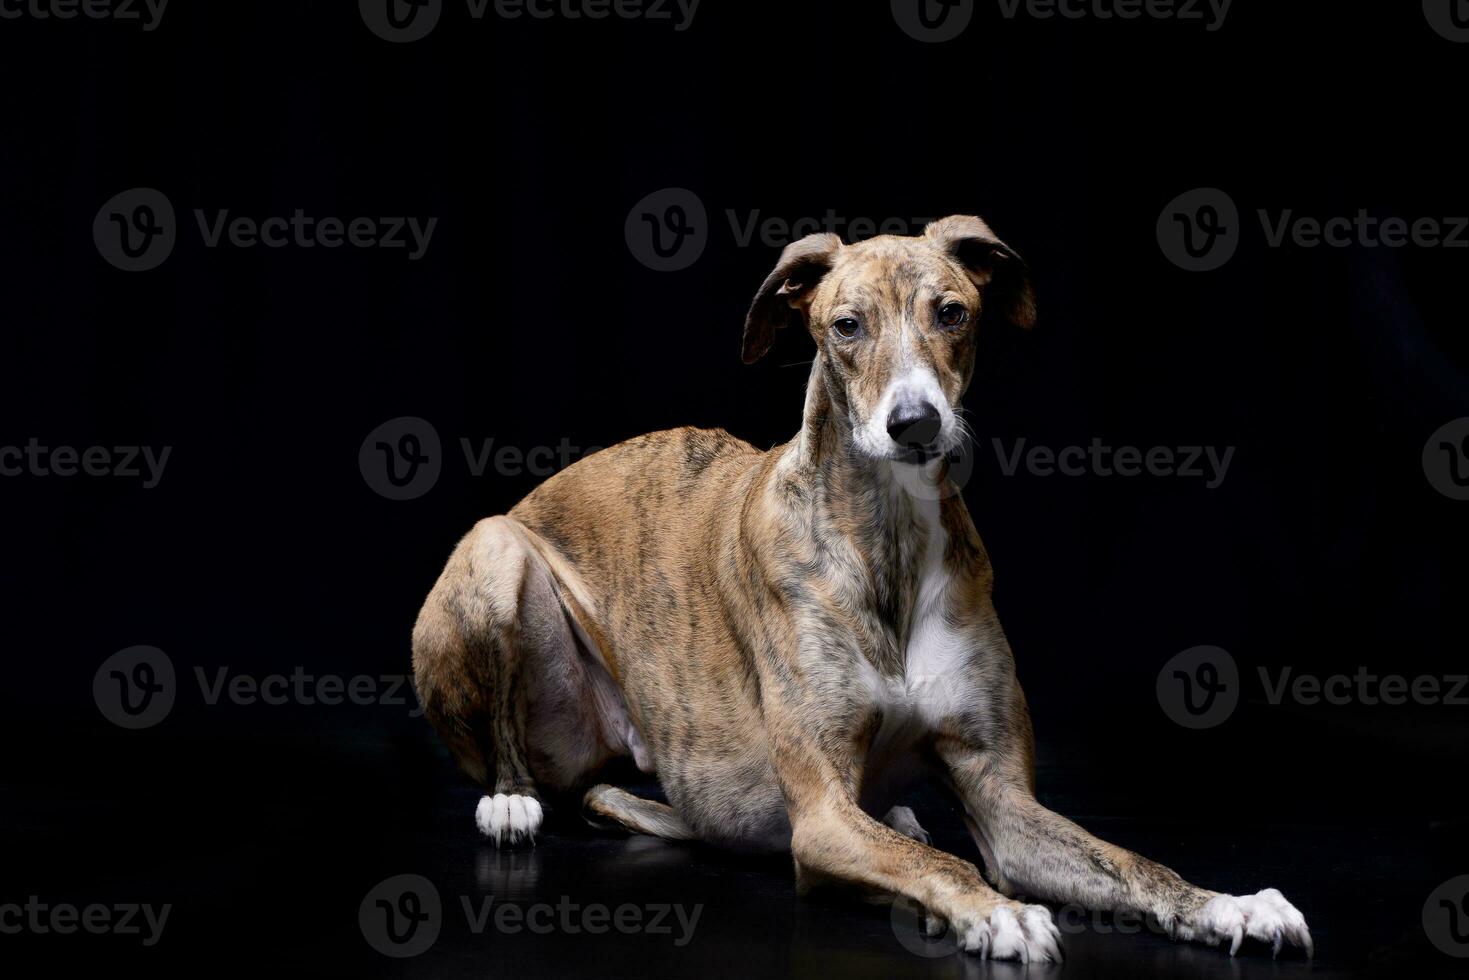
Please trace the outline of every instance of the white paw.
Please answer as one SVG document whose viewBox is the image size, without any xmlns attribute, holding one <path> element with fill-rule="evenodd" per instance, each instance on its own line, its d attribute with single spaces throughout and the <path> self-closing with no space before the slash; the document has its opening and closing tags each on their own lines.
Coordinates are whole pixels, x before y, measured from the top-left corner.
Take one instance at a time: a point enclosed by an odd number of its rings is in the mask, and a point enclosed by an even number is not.
<svg viewBox="0 0 1469 980">
<path fill-rule="evenodd" d="M 532 797 L 514 794 L 503 794 L 486 795 L 479 801 L 475 816 L 476 824 L 482 834 L 494 841 L 497 847 L 507 843 L 516 844 L 526 839 L 534 844 L 534 838 L 542 823 L 543 811 L 539 801 Z"/>
<path fill-rule="evenodd" d="M 1313 943 L 1303 916 L 1278 890 L 1270 888 L 1251 896 L 1217 895 L 1191 915 L 1181 920 L 1178 929 L 1178 938 L 1217 945 L 1227 940 L 1230 944 L 1230 956 L 1236 955 L 1246 936 L 1270 944 L 1274 955 L 1278 955 L 1287 941 L 1304 949 L 1308 958 L 1314 954 Z"/>
<path fill-rule="evenodd" d="M 1028 963 L 1061 962 L 1060 932 L 1049 909 L 1039 905 L 1012 906 L 1002 905 L 993 909 L 985 919 L 969 923 L 957 930 L 962 948 L 985 959 L 1013 960 Z"/>
<path fill-rule="evenodd" d="M 928 833 L 919 823 L 911 808 L 904 806 L 894 806 L 888 812 L 883 821 L 887 826 L 904 835 L 925 844 L 930 844 L 930 837 Z"/>
</svg>

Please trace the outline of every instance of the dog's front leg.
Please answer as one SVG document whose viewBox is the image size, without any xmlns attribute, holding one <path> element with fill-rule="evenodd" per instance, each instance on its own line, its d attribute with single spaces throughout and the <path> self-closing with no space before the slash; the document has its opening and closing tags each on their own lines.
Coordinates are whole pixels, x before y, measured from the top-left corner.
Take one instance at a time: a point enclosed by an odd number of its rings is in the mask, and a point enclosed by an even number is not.
<svg viewBox="0 0 1469 980">
<path fill-rule="evenodd" d="M 935 745 L 963 802 L 993 877 L 1007 890 L 1046 900 L 1078 905 L 1088 910 L 1148 915 L 1175 938 L 1217 945 L 1227 941 L 1233 956 L 1246 936 L 1270 943 L 1277 954 L 1286 942 L 1303 947 L 1310 956 L 1313 944 L 1303 916 L 1274 888 L 1248 896 L 1227 896 L 1191 885 L 1171 869 L 1092 836 L 1076 824 L 1042 806 L 1033 794 L 1028 751 L 1023 746 L 983 749 L 963 737 L 945 737 Z"/>
<path fill-rule="evenodd" d="M 948 921 L 965 950 L 992 958 L 1035 962 L 1060 961 L 1059 933 L 1049 909 L 1004 898 L 987 885 L 973 864 L 914 840 L 873 819 L 863 811 L 856 800 L 857 768 L 850 760 L 858 756 L 834 747 L 831 740 L 779 725 L 772 732 L 772 757 L 789 805 L 792 832 L 792 850 L 798 876 L 807 879 L 827 879 L 907 897 L 919 903 L 931 915 Z"/>
</svg>

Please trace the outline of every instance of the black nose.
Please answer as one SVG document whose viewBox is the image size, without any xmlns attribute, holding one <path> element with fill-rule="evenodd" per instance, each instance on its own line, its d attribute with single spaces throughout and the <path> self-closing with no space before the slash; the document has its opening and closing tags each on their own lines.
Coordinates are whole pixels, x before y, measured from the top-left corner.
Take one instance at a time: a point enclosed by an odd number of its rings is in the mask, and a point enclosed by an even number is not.
<svg viewBox="0 0 1469 980">
<path fill-rule="evenodd" d="M 941 427 L 941 419 L 937 408 L 926 400 L 917 403 L 901 404 L 894 408 L 887 421 L 887 431 L 894 442 L 904 449 L 923 449 L 932 447 L 939 435 Z"/>
</svg>

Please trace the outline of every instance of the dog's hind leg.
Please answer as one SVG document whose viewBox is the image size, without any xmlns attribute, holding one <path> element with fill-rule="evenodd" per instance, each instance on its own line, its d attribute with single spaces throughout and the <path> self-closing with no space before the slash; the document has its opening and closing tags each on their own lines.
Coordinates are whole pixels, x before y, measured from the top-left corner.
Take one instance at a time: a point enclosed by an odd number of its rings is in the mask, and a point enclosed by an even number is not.
<svg viewBox="0 0 1469 980">
<path fill-rule="evenodd" d="M 600 784 L 588 790 L 583 801 L 584 814 L 595 827 L 614 824 L 632 832 L 676 840 L 693 840 L 697 836 L 670 806 L 659 802 L 642 799 L 616 787 Z"/>
<path fill-rule="evenodd" d="M 497 845 L 532 841 L 543 820 L 540 796 L 533 774 L 527 731 L 538 721 L 557 731 L 596 732 L 597 726 L 580 713 L 592 711 L 571 631 L 550 570 L 532 545 L 524 527 L 506 516 L 482 520 L 459 544 L 424 605 L 413 633 L 415 686 L 425 713 L 463 771 L 486 791 L 476 810 L 476 826 Z M 562 783 L 563 769 L 576 769 L 597 755 L 595 734 L 552 746 L 541 760 L 553 783 Z M 535 720 L 533 711 L 550 716 Z"/>
</svg>

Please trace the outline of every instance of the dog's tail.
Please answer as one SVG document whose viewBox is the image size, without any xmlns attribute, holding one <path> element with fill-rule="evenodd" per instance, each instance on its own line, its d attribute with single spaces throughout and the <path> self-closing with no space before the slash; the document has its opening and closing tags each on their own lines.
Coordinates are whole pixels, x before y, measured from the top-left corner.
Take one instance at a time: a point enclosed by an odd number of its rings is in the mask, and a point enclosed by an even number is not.
<svg viewBox="0 0 1469 980">
<path fill-rule="evenodd" d="M 498 844 L 533 839 L 542 817 L 540 798 L 528 765 L 526 746 L 526 686 L 523 682 L 520 608 L 527 588 L 550 587 L 539 580 L 539 570 L 516 522 L 503 516 L 481 521 L 458 545 L 421 611 L 413 633 L 414 684 L 425 715 L 465 774 L 486 791 L 475 813 L 479 830 Z"/>
</svg>

